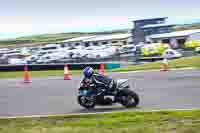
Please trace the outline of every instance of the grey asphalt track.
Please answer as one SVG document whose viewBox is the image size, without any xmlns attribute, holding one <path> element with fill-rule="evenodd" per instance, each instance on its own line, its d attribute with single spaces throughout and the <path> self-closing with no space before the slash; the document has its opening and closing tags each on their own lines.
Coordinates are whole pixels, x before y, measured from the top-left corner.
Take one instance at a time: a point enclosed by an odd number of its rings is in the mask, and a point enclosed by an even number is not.
<svg viewBox="0 0 200 133">
<path fill-rule="evenodd" d="M 79 106 L 76 101 L 77 91 L 81 77 L 79 76 L 72 76 L 72 80 L 64 81 L 62 77 L 35 78 L 31 79 L 32 83 L 28 84 L 24 84 L 22 79 L 0 79 L 0 116 L 16 116 L 39 115 L 60 114 L 77 113 L 98 112 L 124 110 L 124 109 L 121 105 L 117 105 L 104 107 L 98 107 L 92 111 L 88 111 Z M 129 79 L 132 87 L 140 96 L 141 101 L 138 108 L 143 109 L 181 109 L 200 108 L 200 70 L 177 70 L 179 71 L 157 72 L 145 72 L 135 73 L 131 72 L 127 73 L 113 73 L 107 74 L 116 79 Z"/>
</svg>

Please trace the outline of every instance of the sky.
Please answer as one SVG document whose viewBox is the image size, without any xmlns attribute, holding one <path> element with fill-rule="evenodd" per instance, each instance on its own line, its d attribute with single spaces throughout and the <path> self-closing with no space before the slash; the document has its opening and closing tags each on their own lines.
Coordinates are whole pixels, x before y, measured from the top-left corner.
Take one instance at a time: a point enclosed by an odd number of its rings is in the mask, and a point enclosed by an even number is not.
<svg viewBox="0 0 200 133">
<path fill-rule="evenodd" d="M 200 10 L 199 6 L 200 2 L 199 0 L 139 0 L 75 0 L 0 0 L 0 36 L 4 36 L 13 34 L 36 33 L 48 33 L 67 32 L 86 31 L 84 32 L 95 31 L 100 31 L 116 29 L 130 28 L 133 26 L 132 21 L 138 19 L 157 17 L 169 17 L 169 23 L 185 23 L 200 20 L 200 16 L 199 14 Z"/>
</svg>

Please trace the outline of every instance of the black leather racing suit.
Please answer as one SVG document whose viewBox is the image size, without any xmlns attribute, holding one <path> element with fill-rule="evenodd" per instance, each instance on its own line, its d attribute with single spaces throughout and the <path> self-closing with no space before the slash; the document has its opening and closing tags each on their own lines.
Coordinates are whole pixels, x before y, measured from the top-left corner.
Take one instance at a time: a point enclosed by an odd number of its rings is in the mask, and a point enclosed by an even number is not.
<svg viewBox="0 0 200 133">
<path fill-rule="evenodd" d="M 116 84 L 114 80 L 111 78 L 107 76 L 100 74 L 93 74 L 91 78 L 87 79 L 89 78 L 84 78 L 82 81 L 82 83 L 86 83 L 87 85 L 87 83 L 92 84 L 94 84 L 95 88 L 106 89 L 107 89 L 107 91 L 112 93 L 116 88 Z"/>
</svg>

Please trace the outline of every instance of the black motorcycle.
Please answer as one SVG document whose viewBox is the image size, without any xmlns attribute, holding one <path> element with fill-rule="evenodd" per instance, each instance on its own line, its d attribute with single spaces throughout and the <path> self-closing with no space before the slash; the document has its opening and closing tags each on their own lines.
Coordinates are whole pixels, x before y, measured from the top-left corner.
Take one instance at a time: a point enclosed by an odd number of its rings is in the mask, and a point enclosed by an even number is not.
<svg viewBox="0 0 200 133">
<path fill-rule="evenodd" d="M 95 105 L 105 106 L 108 105 L 112 105 L 116 103 L 119 103 L 126 107 L 126 108 L 135 107 L 139 104 L 139 96 L 134 91 L 130 89 L 130 87 L 128 83 L 128 80 L 124 79 L 119 79 L 121 80 L 117 80 L 114 82 L 115 86 L 115 91 L 113 92 L 107 90 L 109 89 L 95 87 L 93 84 L 89 84 L 89 85 L 82 84 L 80 88 L 79 87 L 78 103 L 83 107 L 89 109 L 91 109 L 95 107 Z"/>
</svg>

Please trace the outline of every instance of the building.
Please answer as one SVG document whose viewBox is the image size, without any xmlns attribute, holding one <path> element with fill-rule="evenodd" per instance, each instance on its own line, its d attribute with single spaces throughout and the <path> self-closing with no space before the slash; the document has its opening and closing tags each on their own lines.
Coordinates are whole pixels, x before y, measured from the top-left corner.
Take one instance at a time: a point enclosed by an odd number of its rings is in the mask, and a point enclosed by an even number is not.
<svg viewBox="0 0 200 133">
<path fill-rule="evenodd" d="M 73 47 L 78 46 L 82 46 L 86 47 L 91 46 L 99 46 L 106 45 L 119 46 L 128 44 L 132 44 L 133 40 L 132 42 L 132 37 L 131 33 L 118 33 L 116 34 L 110 34 L 102 35 L 88 36 L 78 37 L 66 40 L 61 42 L 61 43 L 66 45 L 67 46 L 71 46 Z"/>
<path fill-rule="evenodd" d="M 84 40 L 93 38 L 97 37 L 94 35 L 92 36 L 85 36 L 77 37 L 70 39 L 65 40 L 60 43 L 63 44 L 66 46 L 74 47 L 77 46 L 84 46 L 85 45 Z"/>
<path fill-rule="evenodd" d="M 166 33 L 174 31 L 174 28 L 172 28 L 176 25 L 170 24 L 155 24 L 151 25 L 147 25 L 142 27 L 143 32 L 144 30 L 145 36 L 155 34 L 162 33 Z"/>
<path fill-rule="evenodd" d="M 163 18 L 159 18 L 145 19 L 137 20 L 133 21 L 134 27 L 132 31 L 132 35 L 134 43 L 136 44 L 140 42 L 146 42 L 146 36 L 154 34 L 165 33 L 171 32 L 174 31 L 174 26 L 176 26 L 172 24 L 168 24 L 166 23 L 167 17 L 161 17 Z"/>
<path fill-rule="evenodd" d="M 119 33 L 117 34 L 101 35 L 96 36 L 96 37 L 83 40 L 83 42 L 89 46 L 90 45 L 97 46 L 106 45 L 119 46 L 128 44 L 132 44 L 132 40 L 131 33 Z"/>
<path fill-rule="evenodd" d="M 148 39 L 146 40 L 152 40 L 150 41 L 157 42 L 168 43 L 170 44 L 172 48 L 182 48 L 182 47 L 184 44 L 186 40 L 200 40 L 200 29 L 195 29 L 197 30 L 190 30 L 178 31 L 167 33 L 160 34 L 156 34 L 148 36 L 147 37 Z"/>
</svg>

